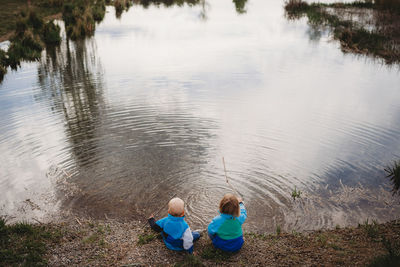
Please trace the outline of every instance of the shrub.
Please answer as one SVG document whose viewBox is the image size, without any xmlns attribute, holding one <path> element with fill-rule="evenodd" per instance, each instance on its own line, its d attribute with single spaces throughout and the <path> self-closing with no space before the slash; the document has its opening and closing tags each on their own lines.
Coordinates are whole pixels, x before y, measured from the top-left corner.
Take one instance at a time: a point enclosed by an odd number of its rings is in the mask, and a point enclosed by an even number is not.
<svg viewBox="0 0 400 267">
<path fill-rule="evenodd" d="M 105 5 L 104 0 L 100 1 L 97 1 L 95 5 L 92 7 L 93 19 L 97 22 L 98 22 L 102 21 L 105 15 Z"/>
<path fill-rule="evenodd" d="M 309 8 L 309 4 L 308 3 L 301 0 L 289 0 L 289 1 L 285 3 L 285 11 L 286 11 L 289 18 L 292 19 L 299 18 L 306 13 Z"/>
<path fill-rule="evenodd" d="M 61 40 L 60 33 L 60 28 L 57 24 L 56 26 L 52 20 L 44 25 L 43 30 L 42 37 L 45 44 L 50 45 L 56 45 L 60 44 Z"/>
<path fill-rule="evenodd" d="M 393 189 L 392 190 L 394 196 L 397 192 L 398 193 L 400 194 L 399 187 L 400 189 L 400 161 L 395 161 L 392 166 L 388 166 L 385 170 L 386 174 L 387 172 L 387 177 L 390 178 L 391 181 L 393 185 Z"/>
<path fill-rule="evenodd" d="M 8 55 L 7 64 L 11 66 L 11 68 L 16 69 L 20 65 L 20 61 L 24 59 L 33 61 L 39 59 L 43 48 L 43 44 L 39 37 L 33 34 L 32 30 L 26 30 L 20 38 L 15 38 L 13 39 L 8 51 L 7 54 Z"/>
<path fill-rule="evenodd" d="M 28 23 L 36 30 L 40 30 L 43 26 L 44 23 L 42 19 L 38 17 L 37 13 L 35 11 L 31 10 L 30 11 L 28 17 Z"/>
</svg>

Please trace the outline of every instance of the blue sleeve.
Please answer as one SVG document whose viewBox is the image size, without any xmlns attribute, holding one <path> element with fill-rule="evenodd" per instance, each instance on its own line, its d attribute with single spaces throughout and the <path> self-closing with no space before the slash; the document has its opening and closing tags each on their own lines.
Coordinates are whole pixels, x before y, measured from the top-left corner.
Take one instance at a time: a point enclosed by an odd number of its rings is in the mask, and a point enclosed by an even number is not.
<svg viewBox="0 0 400 267">
<path fill-rule="evenodd" d="M 166 217 L 161 219 L 157 221 L 156 222 L 156 223 L 159 227 L 164 228 L 164 225 L 166 221 L 168 218 L 169 217 Z"/>
<path fill-rule="evenodd" d="M 212 236 L 216 234 L 217 234 L 218 230 L 222 224 L 224 220 L 223 219 L 221 216 L 216 216 L 208 226 L 208 234 Z"/>
<path fill-rule="evenodd" d="M 247 217 L 247 212 L 245 207 L 243 203 L 240 203 L 240 217 L 239 215 L 238 219 L 241 225 L 242 224 L 245 222 L 245 221 Z"/>
</svg>

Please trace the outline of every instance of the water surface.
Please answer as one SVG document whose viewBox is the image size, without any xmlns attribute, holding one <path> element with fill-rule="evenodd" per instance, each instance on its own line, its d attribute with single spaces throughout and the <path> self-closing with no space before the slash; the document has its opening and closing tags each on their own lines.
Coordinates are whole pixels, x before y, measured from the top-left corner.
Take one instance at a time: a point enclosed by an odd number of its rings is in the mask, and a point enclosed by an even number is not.
<svg viewBox="0 0 400 267">
<path fill-rule="evenodd" d="M 310 28 L 304 20 L 290 22 L 284 17 L 283 2 L 255 0 L 240 2 L 221 0 L 181 6 L 135 5 L 117 19 L 113 7 L 108 7 L 105 19 L 98 25 L 94 37 L 75 42 L 64 40 L 59 48 L 45 50 L 40 62 L 23 64 L 18 71 L 8 73 L 0 87 L 0 171 L 1 213 L 20 219 L 43 219 L 65 211 L 98 218 L 143 219 L 162 208 L 158 216 L 167 214 L 164 206 L 171 197 L 177 195 L 187 203 L 186 216 L 193 228 L 204 227 L 217 212 L 219 199 L 231 188 L 226 184 L 222 162 L 224 156 L 230 183 L 243 195 L 249 214 L 246 230 L 273 231 L 278 223 L 285 229 L 303 230 L 355 224 L 368 218 L 384 221 L 396 218 L 400 212 L 399 199 L 391 196 L 383 168 L 400 156 L 400 73 L 397 65 L 388 66 L 376 59 L 342 53 L 326 33 Z M 295 186 L 303 192 L 301 200 L 293 201 L 290 194 Z"/>
</svg>

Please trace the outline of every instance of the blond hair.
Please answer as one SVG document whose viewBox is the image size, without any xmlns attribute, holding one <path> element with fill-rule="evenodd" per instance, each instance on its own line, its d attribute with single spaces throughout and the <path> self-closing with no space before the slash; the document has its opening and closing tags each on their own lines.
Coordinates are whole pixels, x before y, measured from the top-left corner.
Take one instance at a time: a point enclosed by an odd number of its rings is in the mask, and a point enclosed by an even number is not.
<svg viewBox="0 0 400 267">
<path fill-rule="evenodd" d="M 168 204 L 168 213 L 173 216 L 178 217 L 180 217 L 184 215 L 184 202 L 182 199 L 178 198 L 174 198 L 170 200 Z"/>
<path fill-rule="evenodd" d="M 240 214 L 240 208 L 238 198 L 234 195 L 230 193 L 227 194 L 226 193 L 220 202 L 219 207 L 220 212 L 238 217 Z"/>
</svg>

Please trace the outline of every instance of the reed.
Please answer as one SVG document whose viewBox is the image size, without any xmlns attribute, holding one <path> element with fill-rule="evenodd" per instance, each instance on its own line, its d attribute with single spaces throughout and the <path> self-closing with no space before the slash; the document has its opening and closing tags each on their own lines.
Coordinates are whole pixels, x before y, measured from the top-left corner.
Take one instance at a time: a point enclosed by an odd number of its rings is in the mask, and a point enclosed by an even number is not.
<svg viewBox="0 0 400 267">
<path fill-rule="evenodd" d="M 387 178 L 389 178 L 392 183 L 393 187 L 392 191 L 394 196 L 397 192 L 400 196 L 400 190 L 399 192 L 400 186 L 400 160 L 398 161 L 394 161 L 392 165 L 385 168 L 385 172 L 387 173 Z"/>
<path fill-rule="evenodd" d="M 4 50 L 0 49 L 0 83 L 3 80 L 4 76 L 7 72 L 7 61 L 6 52 Z"/>
<path fill-rule="evenodd" d="M 95 21 L 93 17 L 92 10 L 91 6 L 85 6 L 82 1 L 81 4 L 75 4 L 69 3 L 64 6 L 63 17 L 66 27 L 67 38 L 68 37 L 73 40 L 81 39 L 87 36 L 93 35 L 95 28 Z"/>
<path fill-rule="evenodd" d="M 103 0 L 95 1 L 85 1 L 82 0 L 78 1 L 69 2 L 65 3 L 63 7 L 63 19 L 66 25 L 66 29 L 67 37 L 73 40 L 81 39 L 87 36 L 90 36 L 94 34 L 96 23 L 102 21 L 105 15 L 105 3 Z"/>
</svg>

